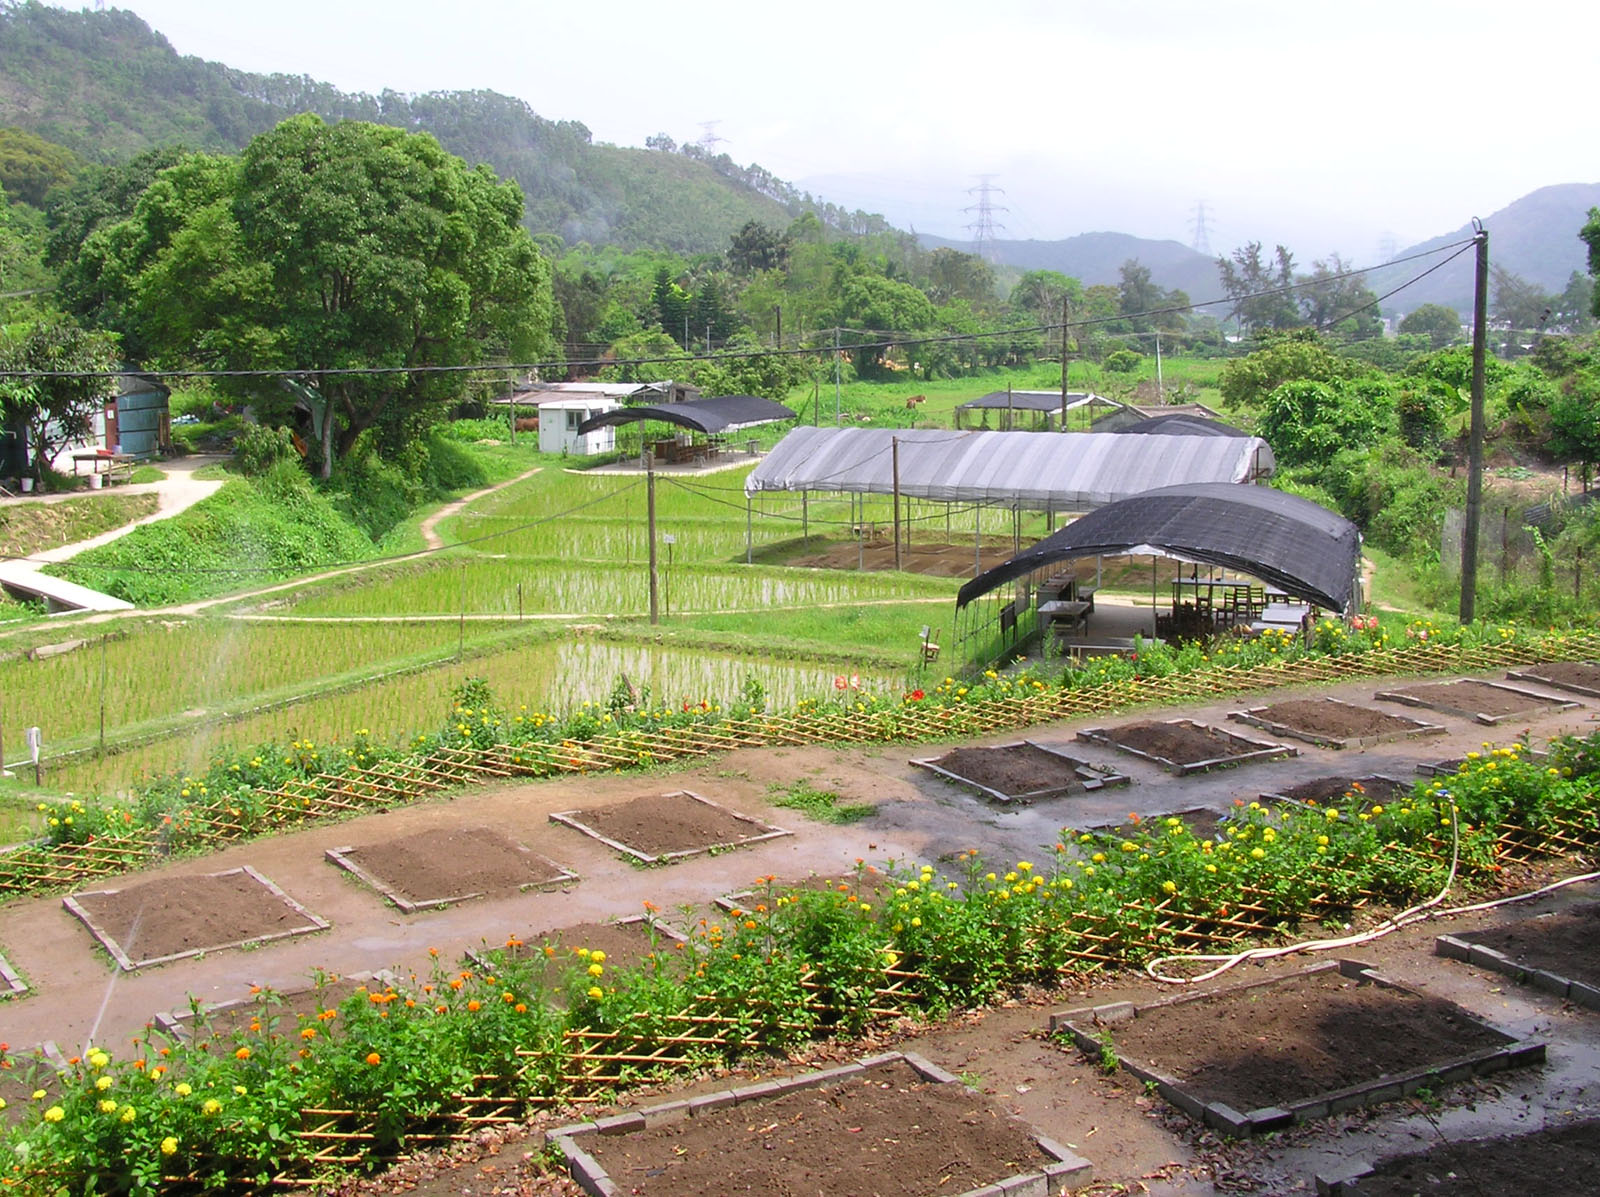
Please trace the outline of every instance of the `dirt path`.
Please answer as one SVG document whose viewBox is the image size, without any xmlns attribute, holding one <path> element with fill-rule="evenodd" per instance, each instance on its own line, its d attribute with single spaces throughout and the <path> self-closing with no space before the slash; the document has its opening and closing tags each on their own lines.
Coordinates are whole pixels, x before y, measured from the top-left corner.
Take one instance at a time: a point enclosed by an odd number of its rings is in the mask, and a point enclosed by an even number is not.
<svg viewBox="0 0 1600 1197">
<path fill-rule="evenodd" d="M 910 765 L 917 746 L 746 749 L 671 775 L 597 775 L 473 788 L 389 813 L 279 835 L 104 883 L 106 889 L 161 875 L 189 876 L 249 864 L 333 926 L 327 931 L 242 952 L 226 950 L 130 974 L 107 972 L 103 957 L 56 897 L 19 900 L 0 907 L 0 949 L 34 988 L 29 997 L 0 1005 L 0 1022 L 13 1050 L 51 1038 L 72 1052 L 89 1040 L 119 1046 L 157 1012 L 184 1008 L 190 993 L 205 1002 L 237 999 L 254 983 L 293 988 L 317 968 L 344 973 L 391 967 L 402 977 L 427 971 L 430 947 L 449 960 L 486 941 L 635 914 L 645 899 L 689 922 L 709 913 L 710 901 L 765 874 L 796 878 L 849 872 L 857 859 L 937 862 L 974 847 L 994 863 L 1034 857 L 1066 825 L 1082 826 L 1195 806 L 1225 812 L 1235 798 L 1251 798 L 1332 773 L 1414 776 L 1416 766 L 1512 736 L 1444 715 L 1448 736 L 1352 751 L 1303 747 L 1301 756 L 1182 779 L 1132 757 L 1114 761 L 1133 781 L 1124 789 L 1000 810 Z M 867 1048 L 898 1040 L 970 1079 L 1051 1136 L 1074 1146 L 1096 1164 L 1098 1178 L 1154 1194 L 1213 1193 L 1216 1169 L 1228 1169 L 1227 1192 L 1310 1193 L 1307 1169 L 1361 1146 L 1392 1146 L 1427 1130 L 1411 1107 L 1341 1119 L 1274 1138 L 1264 1147 L 1229 1148 L 1191 1129 L 1126 1078 L 1105 1076 L 1043 1036 L 1047 1006 L 1075 1005 L 1090 996 L 1088 982 L 937 1026 L 881 1032 Z M 1476 1106 L 1433 1116 L 1446 1125 L 1479 1128 L 1558 1109 L 1600 1109 L 1600 1019 L 1543 1004 L 1534 993 L 1432 959 L 1430 929 L 1347 954 L 1382 963 L 1520 1033 L 1536 1031 L 1559 1043 L 1550 1066 L 1473 1090 Z M 475 826 L 488 827 L 577 873 L 580 880 L 558 891 L 464 901 L 443 909 L 405 916 L 323 859 L 325 850 Z M 684 788 L 793 832 L 791 836 L 642 873 L 606 847 L 547 820 L 550 812 L 591 807 Z M 846 828 L 814 823 L 770 803 L 775 792 L 801 779 L 879 807 L 874 817 Z M 1082 720 L 1054 723 L 986 741 L 1032 740 L 1090 757 L 1111 753 L 1073 742 Z M 1590 705 L 1530 721 L 1532 738 L 1591 730 Z M 1273 694 L 1278 699 L 1331 695 L 1367 705 L 1383 683 L 1370 681 Z M 1155 995 L 1154 984 L 1123 973 L 1096 987 L 1092 1000 Z M 1251 704 L 1235 697 L 1168 713 L 1226 727 L 1226 712 Z M 847 1049 L 822 1044 L 811 1058 L 841 1056 Z M 462 1192 L 446 1179 L 428 1193 Z M 795 1063 L 757 1065 L 793 1071 Z"/>
</svg>

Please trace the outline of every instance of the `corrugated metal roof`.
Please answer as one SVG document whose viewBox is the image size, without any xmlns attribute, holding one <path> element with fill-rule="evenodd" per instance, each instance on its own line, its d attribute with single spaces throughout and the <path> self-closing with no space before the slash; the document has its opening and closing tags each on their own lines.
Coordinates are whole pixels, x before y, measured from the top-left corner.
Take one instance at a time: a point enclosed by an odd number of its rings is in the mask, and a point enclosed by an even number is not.
<svg viewBox="0 0 1600 1197">
<path fill-rule="evenodd" d="M 1271 474 L 1276 464 L 1269 446 L 1258 438 L 1041 433 L 1010 431 L 896 430 L 800 427 L 790 432 L 746 479 L 746 494 L 797 490 L 889 494 L 894 490 L 894 441 L 899 442 L 899 490 L 902 495 L 946 502 L 988 502 L 1034 510 L 1087 510 L 1160 487 L 1184 483 L 1236 483 Z"/>
</svg>

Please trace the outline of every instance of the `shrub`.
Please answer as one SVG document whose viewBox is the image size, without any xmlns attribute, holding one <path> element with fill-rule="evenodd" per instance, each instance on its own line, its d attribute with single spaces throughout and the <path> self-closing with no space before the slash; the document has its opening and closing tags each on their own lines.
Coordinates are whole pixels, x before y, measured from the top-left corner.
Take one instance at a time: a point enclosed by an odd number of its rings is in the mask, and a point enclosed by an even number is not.
<svg viewBox="0 0 1600 1197">
<path fill-rule="evenodd" d="M 298 456 L 289 428 L 251 424 L 244 427 L 234 441 L 234 457 L 241 473 L 248 477 L 263 475 L 277 463 L 297 460 Z"/>
</svg>

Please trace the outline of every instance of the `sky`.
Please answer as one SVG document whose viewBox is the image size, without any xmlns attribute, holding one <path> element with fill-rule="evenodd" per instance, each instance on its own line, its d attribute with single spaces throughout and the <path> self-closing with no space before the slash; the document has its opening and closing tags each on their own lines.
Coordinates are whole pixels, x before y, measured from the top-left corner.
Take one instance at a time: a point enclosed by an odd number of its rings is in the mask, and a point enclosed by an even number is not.
<svg viewBox="0 0 1600 1197">
<path fill-rule="evenodd" d="M 1600 11 L 1590 0 L 1548 0 L 1532 9 L 1488 0 L 977 0 L 864 0 L 781 5 L 749 0 L 562 0 L 315 0 L 247 4 L 200 0 L 115 0 L 165 35 L 176 50 L 253 72 L 304 74 L 349 91 L 490 89 L 518 97 L 545 118 L 582 121 L 596 141 L 636 147 L 658 131 L 684 143 L 714 132 L 717 151 L 763 167 L 830 202 L 880 213 L 901 228 L 970 240 L 985 183 L 997 237 L 1048 240 L 1107 230 L 1194 243 L 1197 209 L 1203 204 L 1210 251 L 1223 253 L 1250 240 L 1286 244 L 1303 263 L 1336 252 L 1358 265 L 1375 265 L 1386 242 L 1402 248 L 1486 216 L 1545 184 L 1600 181 L 1600 110 L 1593 93 Z"/>
</svg>

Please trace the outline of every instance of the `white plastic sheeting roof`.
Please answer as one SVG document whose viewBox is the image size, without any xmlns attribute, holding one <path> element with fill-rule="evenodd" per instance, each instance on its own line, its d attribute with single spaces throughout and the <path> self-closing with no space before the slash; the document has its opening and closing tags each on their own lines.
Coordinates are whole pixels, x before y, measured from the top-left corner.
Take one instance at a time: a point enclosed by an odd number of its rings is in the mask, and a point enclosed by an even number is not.
<svg viewBox="0 0 1600 1197">
<path fill-rule="evenodd" d="M 745 488 L 748 497 L 764 491 L 823 491 L 888 494 L 894 491 L 894 440 L 899 442 L 899 488 L 901 495 L 943 502 L 984 502 L 1035 510 L 1087 510 L 1157 488 L 1184 483 L 1240 483 L 1271 474 L 1276 464 L 1270 447 L 1261 438 L 934 430 L 892 430 L 801 426 L 791 431 L 748 476 Z"/>
</svg>

